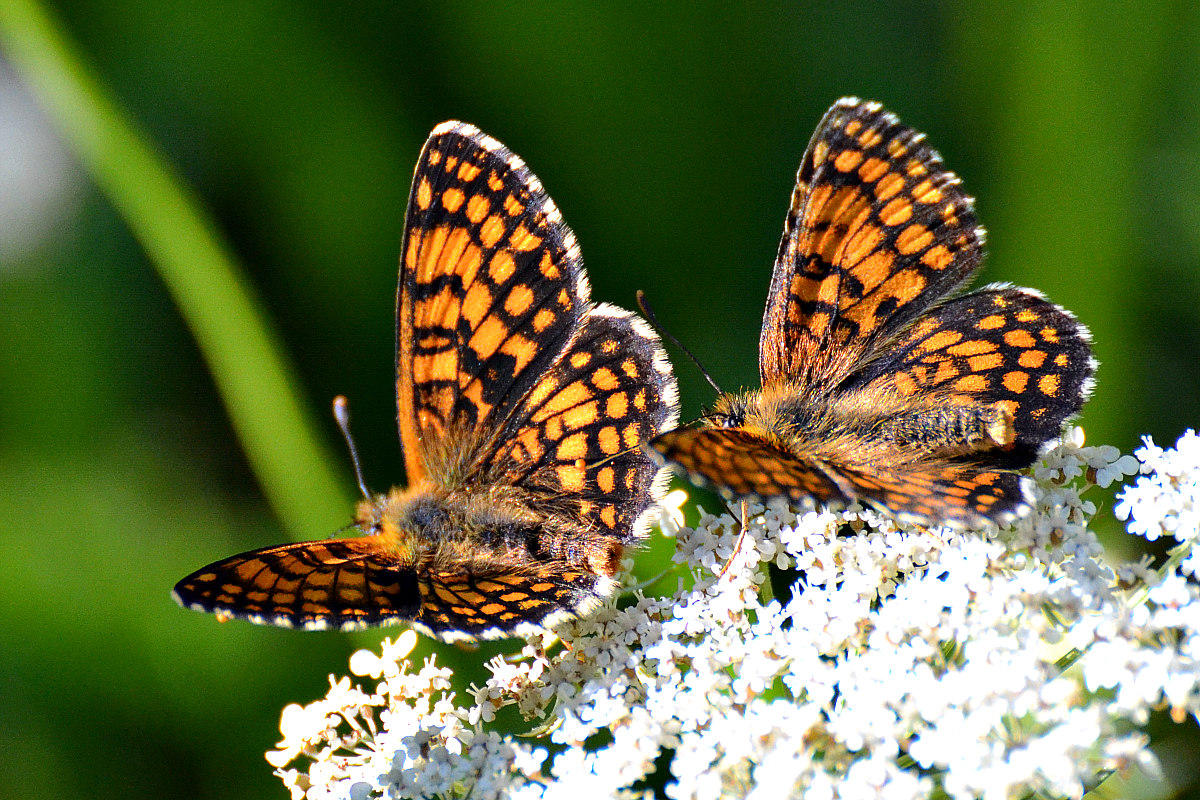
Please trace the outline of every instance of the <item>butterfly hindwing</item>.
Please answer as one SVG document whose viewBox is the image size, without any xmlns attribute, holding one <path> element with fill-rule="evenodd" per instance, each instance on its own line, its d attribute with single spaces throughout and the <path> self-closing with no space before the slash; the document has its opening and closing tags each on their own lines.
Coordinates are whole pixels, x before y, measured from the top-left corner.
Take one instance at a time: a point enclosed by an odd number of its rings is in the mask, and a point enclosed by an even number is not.
<svg viewBox="0 0 1200 800">
<path fill-rule="evenodd" d="M 980 263 L 982 238 L 970 200 L 921 135 L 876 104 L 849 98 L 837 102 L 822 119 L 802 159 L 771 282 L 760 341 L 760 372 L 764 384 L 782 378 L 796 378 L 804 382 L 833 381 L 847 374 L 873 342 L 899 328 L 967 278 Z"/>
<path fill-rule="evenodd" d="M 591 312 L 561 359 L 538 380 L 502 437 L 503 444 L 486 467 L 500 469 L 544 498 L 549 507 L 587 522 L 592 527 L 627 542 L 641 537 L 638 520 L 662 490 L 655 478 L 660 470 L 641 447 L 644 443 L 675 424 L 678 405 L 675 382 L 658 337 L 649 326 L 629 312 L 603 304 Z"/>
<path fill-rule="evenodd" d="M 907 399 L 930 398 L 944 404 L 986 406 L 997 405 L 1012 415 L 1015 442 L 986 456 L 993 465 L 1014 468 L 1029 466 L 1045 444 L 1059 435 L 1064 421 L 1078 413 L 1091 390 L 1095 362 L 1091 355 L 1089 332 L 1072 315 L 1031 290 L 994 285 L 950 301 L 923 315 L 854 381 L 870 390 L 885 386 Z"/>
<path fill-rule="evenodd" d="M 397 388 L 400 426 L 410 484 L 423 475 L 422 448 L 454 431 L 486 428 L 505 418 L 513 406 L 562 351 L 588 308 L 589 290 L 575 238 L 541 184 L 519 158 L 495 140 L 464 123 L 450 122 L 435 127 L 418 161 L 406 219 L 398 294 L 397 327 Z"/>
</svg>

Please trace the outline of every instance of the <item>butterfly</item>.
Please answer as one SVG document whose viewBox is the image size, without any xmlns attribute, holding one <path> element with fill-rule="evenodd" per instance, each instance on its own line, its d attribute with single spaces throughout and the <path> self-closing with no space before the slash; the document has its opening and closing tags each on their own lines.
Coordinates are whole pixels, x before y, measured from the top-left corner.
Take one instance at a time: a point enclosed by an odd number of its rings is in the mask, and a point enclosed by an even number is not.
<svg viewBox="0 0 1200 800">
<path fill-rule="evenodd" d="M 403 621 L 445 640 L 491 638 L 525 633 L 586 612 L 614 590 L 622 554 L 642 538 L 667 476 L 640 445 L 676 425 L 678 405 L 673 373 L 654 331 L 643 320 L 616 306 L 593 303 L 577 243 L 553 201 L 519 157 L 471 125 L 451 121 L 432 130 L 415 169 L 405 223 L 398 285 L 396 378 L 399 428 L 408 485 L 362 501 L 354 519 L 363 536 L 286 544 L 247 552 L 207 565 L 176 584 L 174 596 L 185 607 L 258 623 L 310 629 L 352 629 Z"/>
<path fill-rule="evenodd" d="M 701 426 L 673 430 L 650 440 L 649 449 L 662 463 L 674 465 L 697 484 L 715 488 L 729 500 L 782 501 L 801 506 L 840 506 L 857 501 L 913 523 L 964 527 L 1009 521 L 1029 511 L 1031 481 L 1015 471 L 1030 465 L 1090 394 L 1095 366 L 1088 332 L 1071 314 L 1032 290 L 997 284 L 955 297 L 954 291 L 981 265 L 984 237 L 970 199 L 921 135 L 875 103 L 845 97 L 824 115 L 804 154 L 775 263 L 760 338 L 760 389 L 721 396 Z"/>
</svg>

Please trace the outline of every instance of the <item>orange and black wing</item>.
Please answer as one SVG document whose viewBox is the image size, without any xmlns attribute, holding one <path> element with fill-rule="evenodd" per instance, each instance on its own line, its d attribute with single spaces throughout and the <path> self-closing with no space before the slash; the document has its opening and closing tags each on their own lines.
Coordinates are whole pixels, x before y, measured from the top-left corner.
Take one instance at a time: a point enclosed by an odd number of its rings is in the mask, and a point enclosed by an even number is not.
<svg viewBox="0 0 1200 800">
<path fill-rule="evenodd" d="M 399 426 L 410 486 L 426 473 L 422 453 L 452 430 L 463 432 L 485 429 L 505 419 L 519 400 L 566 347 L 589 305 L 589 290 L 576 243 L 555 205 L 522 161 L 497 141 L 464 123 L 446 122 L 433 129 L 417 164 L 406 217 L 397 302 L 397 385 Z"/>
<path fill-rule="evenodd" d="M 391 554 L 380 535 L 287 544 L 242 553 L 208 565 L 181 580 L 174 588 L 174 597 L 183 607 L 256 623 L 308 629 L 355 629 L 412 620 L 421 610 L 421 598 L 416 573 Z"/>
<path fill-rule="evenodd" d="M 837 101 L 822 119 L 802 159 L 772 277 L 760 340 L 760 371 L 763 384 L 782 378 L 796 378 L 803 384 L 834 383 L 854 369 L 874 342 L 896 331 L 967 278 L 980 263 L 983 232 L 978 227 L 971 201 L 922 136 L 876 104 L 848 98 Z"/>
<path fill-rule="evenodd" d="M 603 597 L 611 593 L 613 583 L 611 579 L 558 562 L 550 562 L 525 569 L 475 575 L 458 572 L 431 571 L 421 574 L 421 609 L 411 623 L 446 641 L 500 638 L 523 635 L 539 628 L 551 627 L 561 620 L 586 613 Z"/>
<path fill-rule="evenodd" d="M 783 499 L 793 504 L 810 506 L 814 503 L 836 506 L 853 499 L 818 461 L 798 457 L 764 438 L 746 430 L 734 428 L 681 428 L 662 434 L 649 443 L 653 452 L 666 462 L 678 466 L 693 483 L 714 489 L 728 500 L 754 499 L 764 502 Z"/>
<path fill-rule="evenodd" d="M 974 459 L 988 467 L 1019 468 L 1030 465 L 1046 444 L 1060 435 L 1064 421 L 1078 413 L 1091 391 L 1095 367 L 1088 330 L 1069 313 L 1029 289 L 993 285 L 950 301 L 928 312 L 893 342 L 850 384 L 867 387 L 867 394 L 891 393 L 917 404 L 931 401 L 960 406 L 997 406 L 1011 415 L 1015 440 L 1009 447 L 979 451 Z"/>
<path fill-rule="evenodd" d="M 602 304 L 588 313 L 578 334 L 560 360 L 540 377 L 505 430 L 501 446 L 486 466 L 543 498 L 543 507 L 585 522 L 590 529 L 627 543 L 642 536 L 641 519 L 653 501 L 661 497 L 664 482 L 656 479 L 660 470 L 641 446 L 677 423 L 678 403 L 674 378 L 658 337 L 650 327 L 628 311 Z"/>
</svg>

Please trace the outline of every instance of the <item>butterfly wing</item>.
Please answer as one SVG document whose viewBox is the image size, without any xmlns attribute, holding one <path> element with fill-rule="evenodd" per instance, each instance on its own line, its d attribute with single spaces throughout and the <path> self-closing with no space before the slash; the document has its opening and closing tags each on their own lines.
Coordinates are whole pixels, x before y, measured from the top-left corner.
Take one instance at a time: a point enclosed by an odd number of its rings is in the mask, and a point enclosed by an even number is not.
<svg viewBox="0 0 1200 800">
<path fill-rule="evenodd" d="M 1078 413 L 1091 391 L 1096 363 L 1091 354 L 1089 331 L 1069 313 L 1031 290 L 994 285 L 950 301 L 931 310 L 888 346 L 885 352 L 843 388 L 850 390 L 861 385 L 867 395 L 891 394 L 915 403 L 932 399 L 944 404 L 983 407 L 996 404 L 1012 417 L 1015 442 L 1003 449 L 990 449 L 977 455 L 992 467 L 1019 468 L 1030 465 L 1042 448 L 1060 434 L 1065 421 Z"/>
<path fill-rule="evenodd" d="M 641 447 L 645 442 L 676 424 L 678 412 L 677 390 L 670 367 L 655 331 L 631 313 L 606 304 L 591 310 L 562 358 L 540 377 L 501 437 L 503 443 L 486 465 L 539 497 L 541 507 L 583 522 L 588 529 L 627 544 L 640 538 L 649 506 L 663 494 L 664 482 L 659 475 L 660 469 Z"/>
<path fill-rule="evenodd" d="M 684 428 L 665 433 L 651 441 L 652 451 L 665 461 L 681 468 L 693 483 L 714 489 L 728 500 L 752 499 L 764 502 L 781 499 L 806 505 L 816 502 L 833 506 L 847 502 L 853 498 L 817 460 L 799 458 L 784 447 L 752 432 L 735 428 Z"/>
<path fill-rule="evenodd" d="M 872 343 L 901 328 L 970 275 L 980 263 L 983 232 L 978 228 L 971 200 L 960 190 L 958 178 L 944 168 L 939 156 L 923 142 L 923 136 L 877 105 L 848 97 L 835 103 L 822 119 L 802 159 L 774 269 L 760 339 L 760 372 L 763 384 L 782 378 L 798 378 L 803 384 L 835 383 L 853 369 Z"/>
<path fill-rule="evenodd" d="M 380 534 L 363 537 L 286 544 L 239 554 L 208 565 L 181 580 L 174 588 L 174 598 L 183 607 L 256 623 L 308 629 L 352 629 L 409 621 L 421 608 L 421 596 L 415 572 L 400 561 Z"/>
<path fill-rule="evenodd" d="M 488 430 L 504 419 L 537 379 L 562 353 L 588 308 L 589 289 L 574 236 L 538 180 L 517 156 L 491 137 L 464 123 L 446 122 L 433 130 L 417 163 L 406 217 L 397 302 L 397 387 L 399 427 L 410 486 L 426 474 L 425 452 L 452 431 Z"/>
</svg>

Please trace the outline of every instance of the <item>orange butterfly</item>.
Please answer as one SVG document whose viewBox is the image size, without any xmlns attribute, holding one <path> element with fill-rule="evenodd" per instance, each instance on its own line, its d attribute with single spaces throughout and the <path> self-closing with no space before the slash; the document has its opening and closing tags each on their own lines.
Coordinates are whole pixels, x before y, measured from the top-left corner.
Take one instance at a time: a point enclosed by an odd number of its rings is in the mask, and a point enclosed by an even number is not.
<svg viewBox="0 0 1200 800">
<path fill-rule="evenodd" d="M 761 389 L 719 398 L 704 426 L 671 431 L 650 441 L 651 454 L 681 469 L 694 483 L 717 488 L 726 498 L 836 505 L 858 500 L 909 521 L 964 526 L 1011 519 L 1028 511 L 1029 479 L 1018 475 L 1081 407 L 1090 392 L 1094 367 L 1088 332 L 1073 316 L 1033 291 L 997 284 L 957 297 L 950 296 L 980 265 L 984 235 L 968 197 L 922 136 L 876 104 L 848 97 L 834 104 L 819 125 L 803 157 L 774 268 L 760 339 Z"/>
<path fill-rule="evenodd" d="M 576 240 L 540 183 L 517 156 L 470 125 L 447 121 L 433 130 L 416 166 L 405 226 L 397 305 L 397 397 L 408 485 L 359 503 L 355 522 L 366 536 L 280 545 L 233 556 L 205 567 L 177 583 L 174 597 L 185 607 L 258 623 L 313 629 L 350 629 L 405 621 L 442 639 L 491 638 L 525 632 L 588 609 L 613 590 L 621 555 L 643 537 L 651 506 L 661 495 L 665 477 L 639 445 L 676 424 L 678 404 L 673 374 L 655 333 L 639 318 L 614 306 L 593 304 Z"/>
</svg>

